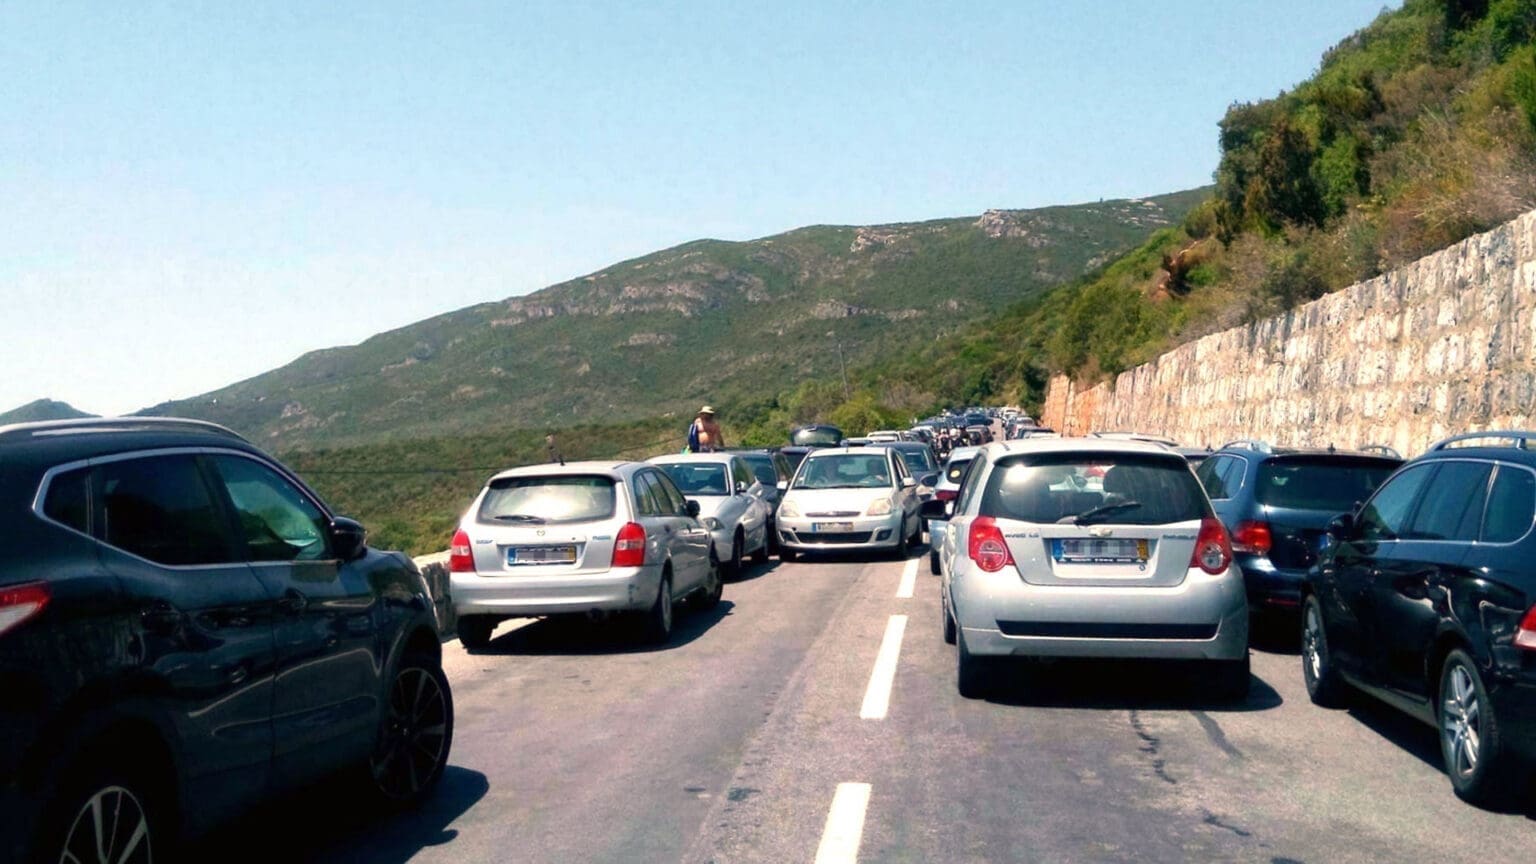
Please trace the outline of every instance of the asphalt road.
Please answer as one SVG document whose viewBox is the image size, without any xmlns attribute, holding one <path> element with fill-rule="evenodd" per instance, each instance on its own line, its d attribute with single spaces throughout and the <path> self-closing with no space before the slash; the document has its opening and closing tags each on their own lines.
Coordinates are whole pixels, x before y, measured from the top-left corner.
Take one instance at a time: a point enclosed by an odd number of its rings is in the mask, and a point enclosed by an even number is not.
<svg viewBox="0 0 1536 864">
<path fill-rule="evenodd" d="M 954 692 L 954 650 L 941 641 L 936 579 L 920 557 L 912 561 L 849 559 L 761 565 L 730 585 L 716 611 L 683 615 L 671 646 L 639 649 L 611 625 L 510 622 L 486 651 L 471 656 L 453 641 L 444 650 L 458 713 L 452 765 L 430 806 L 406 815 L 361 812 L 341 784 L 284 800 L 205 841 L 200 855 L 287 862 L 768 862 L 1261 861 L 1501 861 L 1527 858 L 1533 827 L 1527 814 L 1481 811 L 1458 802 L 1439 770 L 1434 731 L 1369 703 L 1342 712 L 1317 709 L 1307 701 L 1293 652 L 1256 650 L 1251 695 L 1243 705 L 1212 703 L 1190 673 L 1158 665 L 1066 664 L 1023 670 L 995 700 L 965 701 Z M 887 700 L 870 681 L 882 664 L 891 675 Z M 916 591 L 899 598 L 904 580 Z"/>
</svg>

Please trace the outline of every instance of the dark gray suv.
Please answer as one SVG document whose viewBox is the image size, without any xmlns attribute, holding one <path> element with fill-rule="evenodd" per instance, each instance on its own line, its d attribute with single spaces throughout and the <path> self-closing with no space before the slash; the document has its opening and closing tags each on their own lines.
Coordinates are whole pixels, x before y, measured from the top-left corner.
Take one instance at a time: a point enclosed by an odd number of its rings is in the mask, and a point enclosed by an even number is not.
<svg viewBox="0 0 1536 864">
<path fill-rule="evenodd" d="M 415 803 L 431 791 L 449 758 L 454 706 L 441 663 L 434 607 L 423 579 L 409 558 L 367 548 L 362 526 L 338 515 L 286 468 L 231 431 L 212 424 L 159 418 L 120 418 L 0 426 L 0 719 L 0 862 L 95 860 L 142 862 L 166 856 L 182 837 L 197 834 L 281 792 L 338 772 L 354 772 L 364 793 L 390 805 Z"/>
</svg>

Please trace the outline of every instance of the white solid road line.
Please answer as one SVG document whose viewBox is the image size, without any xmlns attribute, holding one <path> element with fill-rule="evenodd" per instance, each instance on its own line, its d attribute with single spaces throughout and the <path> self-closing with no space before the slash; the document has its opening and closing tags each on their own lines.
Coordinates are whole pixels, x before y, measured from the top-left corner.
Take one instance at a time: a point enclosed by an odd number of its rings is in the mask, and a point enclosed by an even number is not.
<svg viewBox="0 0 1536 864">
<path fill-rule="evenodd" d="M 860 713 L 860 719 L 884 719 L 887 715 L 898 659 L 907 619 L 906 615 L 892 615 L 889 620 L 866 691 Z"/>
<path fill-rule="evenodd" d="M 870 783 L 840 783 L 836 790 L 815 859 L 815 864 L 856 864 L 867 808 L 871 792 Z"/>
<path fill-rule="evenodd" d="M 899 599 L 913 598 L 916 578 L 920 559 L 913 558 L 907 561 L 902 573 L 901 580 L 896 596 Z"/>
</svg>

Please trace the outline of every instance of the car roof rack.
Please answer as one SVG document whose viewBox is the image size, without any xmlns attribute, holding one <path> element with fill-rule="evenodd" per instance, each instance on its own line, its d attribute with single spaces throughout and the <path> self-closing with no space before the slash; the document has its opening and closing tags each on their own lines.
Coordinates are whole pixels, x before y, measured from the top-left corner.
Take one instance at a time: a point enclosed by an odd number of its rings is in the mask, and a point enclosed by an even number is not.
<svg viewBox="0 0 1536 864">
<path fill-rule="evenodd" d="M 1383 444 L 1362 444 L 1356 448 L 1358 452 L 1398 459 L 1403 459 L 1401 453 L 1394 448 Z"/>
<path fill-rule="evenodd" d="M 99 417 L 27 422 L 0 426 L 0 439 L 75 434 L 84 434 L 92 432 L 116 432 L 139 431 L 150 429 L 197 431 L 214 433 L 245 442 L 244 437 L 224 426 L 207 421 L 184 418 L 145 416 Z"/>
<path fill-rule="evenodd" d="M 1431 446 L 1429 450 L 1433 452 L 1448 449 L 1455 445 L 1469 446 L 1463 442 L 1474 441 L 1512 441 L 1514 449 L 1533 450 L 1532 441 L 1536 441 L 1536 432 L 1509 430 L 1490 430 L 1479 432 L 1469 432 L 1447 438 Z M 1504 446 L 1492 444 L 1487 446 Z"/>
<path fill-rule="evenodd" d="M 1265 441 L 1258 439 L 1237 439 L 1226 443 L 1219 449 L 1239 449 L 1262 453 L 1274 453 L 1274 446 Z"/>
</svg>

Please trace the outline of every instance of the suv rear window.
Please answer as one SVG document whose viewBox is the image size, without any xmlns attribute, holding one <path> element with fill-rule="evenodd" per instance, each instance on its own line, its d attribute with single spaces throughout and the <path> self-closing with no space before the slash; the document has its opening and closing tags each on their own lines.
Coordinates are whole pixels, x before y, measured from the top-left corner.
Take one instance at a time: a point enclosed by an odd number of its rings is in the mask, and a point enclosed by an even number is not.
<svg viewBox="0 0 1536 864">
<path fill-rule="evenodd" d="M 615 501 L 614 482 L 611 478 L 598 476 L 538 476 L 492 479 L 477 516 L 479 521 L 514 524 L 522 522 L 533 524 L 567 522 L 600 521 L 614 516 Z"/>
<path fill-rule="evenodd" d="M 1136 525 L 1156 525 L 1202 520 L 1209 512 L 1203 490 L 1183 460 L 1143 454 L 1075 452 L 1021 456 L 1001 460 L 989 476 L 979 514 L 1046 525 L 1082 517 L 1091 522 Z M 1118 505 L 1113 511 L 1100 509 Z"/>
<path fill-rule="evenodd" d="M 1295 457 L 1268 460 L 1259 467 L 1255 496 L 1261 504 L 1289 509 L 1314 510 L 1336 513 L 1352 511 L 1357 504 L 1368 499 L 1374 491 L 1399 465 L 1395 462 L 1371 459 L 1352 459 L 1333 456 Z"/>
</svg>

